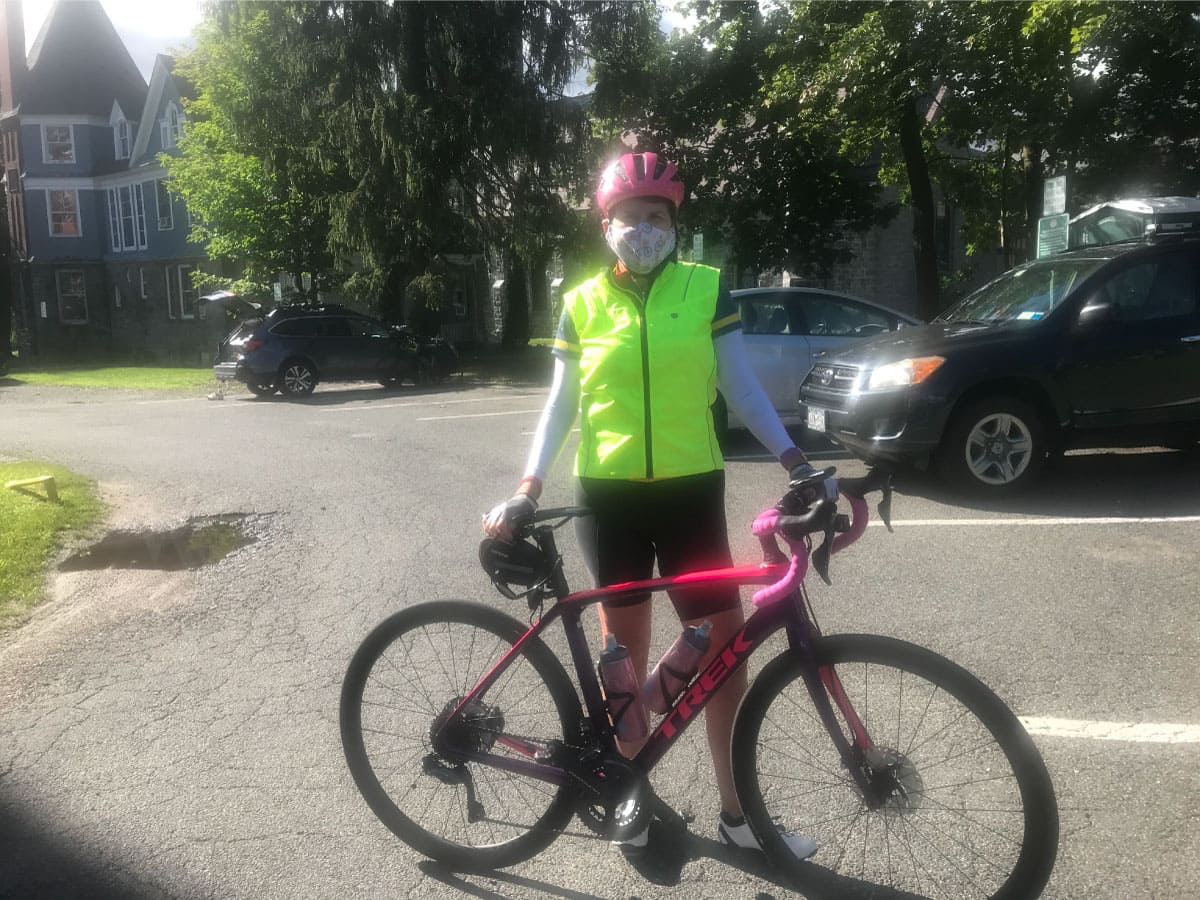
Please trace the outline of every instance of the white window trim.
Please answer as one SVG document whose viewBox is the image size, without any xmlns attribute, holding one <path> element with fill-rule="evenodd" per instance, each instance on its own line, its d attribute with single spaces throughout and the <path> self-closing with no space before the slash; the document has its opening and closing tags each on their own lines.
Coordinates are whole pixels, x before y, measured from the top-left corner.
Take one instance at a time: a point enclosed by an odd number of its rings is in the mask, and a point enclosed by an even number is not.
<svg viewBox="0 0 1200 900">
<path fill-rule="evenodd" d="M 84 125 L 111 126 L 112 122 L 109 117 L 93 115 L 71 115 L 67 114 L 27 115 L 21 114 L 20 119 L 22 125 Z"/>
<path fill-rule="evenodd" d="M 71 269 L 60 269 L 55 271 L 56 293 L 58 304 L 59 321 L 65 324 L 88 324 L 88 308 L 86 288 L 86 275 L 83 270 Z M 66 319 L 63 314 L 63 308 L 62 275 L 77 273 L 83 278 L 84 290 L 82 295 L 84 314 L 83 319 Z"/>
<path fill-rule="evenodd" d="M 144 192 L 141 181 L 129 184 L 106 188 L 106 200 L 109 210 L 110 243 L 113 253 L 138 251 L 148 249 L 148 237 L 145 213 Z M 133 219 L 133 241 L 130 245 L 125 243 L 124 219 L 121 207 L 121 193 L 124 189 L 130 192 L 131 211 Z"/>
<path fill-rule="evenodd" d="M 113 125 L 115 159 L 120 160 L 129 159 L 132 151 L 132 138 L 130 126 L 128 120 L 120 119 Z M 126 144 L 124 154 L 121 147 L 122 142 L 121 132 L 122 127 L 125 132 L 124 143 Z"/>
<path fill-rule="evenodd" d="M 145 267 L 139 267 L 140 293 L 140 299 L 147 299 L 148 295 L 148 292 Z"/>
<path fill-rule="evenodd" d="M 166 295 L 168 318 L 171 320 L 177 320 L 179 316 L 174 307 L 174 300 L 172 286 L 172 280 L 171 267 L 167 266 L 164 270 L 165 274 L 166 290 Z"/>
<path fill-rule="evenodd" d="M 54 188 L 46 191 L 46 204 L 48 232 L 50 237 L 56 239 L 75 239 L 83 237 L 82 218 L 79 202 L 78 190 L 71 188 Z M 76 234 L 70 235 L 53 233 L 53 211 L 51 199 L 54 192 L 74 194 L 75 202 Z"/>
<path fill-rule="evenodd" d="M 182 133 L 184 118 L 183 112 L 173 101 L 167 105 L 164 117 L 160 121 L 160 136 L 162 149 L 169 149 L 177 146 L 178 140 Z M 174 129 L 172 129 L 172 112 L 175 117 Z"/>
<path fill-rule="evenodd" d="M 198 304 L 198 292 L 190 283 L 190 278 L 188 285 L 187 290 L 197 295 L 193 303 L 193 310 L 189 315 L 184 309 L 184 289 L 185 269 L 189 274 L 197 268 L 195 264 L 181 264 L 176 267 L 178 282 L 178 299 L 181 319 L 186 320 L 194 320 L 196 317 L 196 307 Z"/>
<path fill-rule="evenodd" d="M 75 136 L 73 123 L 63 123 L 61 124 L 42 124 L 40 128 L 42 144 L 43 163 L 51 165 L 76 165 L 78 161 L 78 156 L 76 152 L 77 144 Z M 47 127 L 68 127 L 71 137 L 71 146 L 72 160 L 52 160 L 49 155 L 47 132 Z"/>
<path fill-rule="evenodd" d="M 165 179 L 157 179 L 155 182 L 155 191 L 158 226 L 158 231 L 167 231 L 174 230 L 173 204 L 165 186 Z M 166 207 L 168 223 L 165 227 L 163 224 L 163 207 L 161 201 L 164 194 L 166 195 Z"/>
<path fill-rule="evenodd" d="M 114 300 L 114 309 L 122 309 L 122 302 L 120 285 L 115 282 L 113 286 L 114 292 L 113 296 Z"/>
</svg>

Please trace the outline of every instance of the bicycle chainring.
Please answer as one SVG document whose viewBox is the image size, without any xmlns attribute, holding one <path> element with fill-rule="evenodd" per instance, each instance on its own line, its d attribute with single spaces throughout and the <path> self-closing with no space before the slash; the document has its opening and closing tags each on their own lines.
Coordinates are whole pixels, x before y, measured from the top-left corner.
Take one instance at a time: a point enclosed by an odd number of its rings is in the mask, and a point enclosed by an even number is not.
<svg viewBox="0 0 1200 900">
<path fill-rule="evenodd" d="M 648 824 L 652 815 L 645 776 L 623 757 L 597 755 L 581 760 L 579 769 L 573 773 L 578 782 L 576 811 L 581 821 L 590 829 L 601 836 L 614 841 L 626 840 L 640 833 Z"/>
</svg>

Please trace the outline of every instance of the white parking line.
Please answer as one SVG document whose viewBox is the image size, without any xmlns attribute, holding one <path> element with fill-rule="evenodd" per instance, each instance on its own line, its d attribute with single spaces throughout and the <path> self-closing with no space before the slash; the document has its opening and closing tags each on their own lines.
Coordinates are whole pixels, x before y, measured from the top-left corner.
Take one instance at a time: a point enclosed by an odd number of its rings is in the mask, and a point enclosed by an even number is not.
<svg viewBox="0 0 1200 900">
<path fill-rule="evenodd" d="M 469 403 L 494 403 L 504 399 L 515 400 L 526 400 L 528 395 L 522 395 L 506 398 L 484 397 L 466 399 L 435 401 L 411 401 L 395 403 L 365 403 L 361 405 L 340 407 L 318 410 L 323 413 L 330 413 L 354 411 L 413 407 L 436 406 L 444 406 Z"/>
<path fill-rule="evenodd" d="M 1005 525 L 1016 526 L 1075 525 L 1116 525 L 1200 522 L 1200 515 L 1188 516 L 1146 517 L 1033 517 L 987 518 L 982 519 L 962 518 L 896 520 L 892 522 L 893 526 L 935 527 L 990 526 Z M 883 527 L 882 521 L 871 521 L 868 525 Z"/>
<path fill-rule="evenodd" d="M 443 416 L 428 417 L 418 418 L 416 421 L 420 422 L 488 417 L 542 413 L 542 408 L 537 409 L 497 412 Z"/>
<path fill-rule="evenodd" d="M 1020 721 L 1031 735 L 1098 740 L 1177 744 L 1200 743 L 1200 726 L 1175 723 L 1140 723 L 1077 720 L 1048 717 L 1019 716 Z"/>
</svg>

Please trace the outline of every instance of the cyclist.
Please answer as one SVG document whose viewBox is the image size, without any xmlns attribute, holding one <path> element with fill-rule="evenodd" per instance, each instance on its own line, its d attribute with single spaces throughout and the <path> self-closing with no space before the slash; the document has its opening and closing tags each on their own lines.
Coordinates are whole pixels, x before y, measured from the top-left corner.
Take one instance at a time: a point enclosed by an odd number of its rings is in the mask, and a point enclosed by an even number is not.
<svg viewBox="0 0 1200 900">
<path fill-rule="evenodd" d="M 566 294 L 553 352 L 555 359 L 552 385 L 516 494 L 484 515 L 484 531 L 495 537 L 510 537 L 513 523 L 535 511 L 547 473 L 581 414 L 581 437 L 575 463 L 577 504 L 591 508 L 593 516 L 577 521 L 577 535 L 587 565 L 598 586 L 652 577 L 655 560 L 663 576 L 732 565 L 725 515 L 723 462 L 711 411 L 718 386 L 728 406 L 795 478 L 814 472 L 801 451 L 792 442 L 751 369 L 744 350 L 738 310 L 715 268 L 676 259 L 676 220 L 685 192 L 674 164 L 653 152 L 625 154 L 603 170 L 595 196 L 605 239 L 616 258 L 613 264 Z M 735 846 L 761 849 L 742 815 L 731 774 L 731 734 L 737 707 L 747 685 L 743 668 L 711 699 L 704 716 L 721 802 L 718 838 Z M 743 626 L 743 616 L 737 587 L 671 592 L 672 601 L 684 625 L 712 621 L 712 656 Z M 646 679 L 651 619 L 648 593 L 638 600 L 600 607 L 601 627 L 629 649 L 640 682 Z M 816 843 L 800 835 L 784 835 L 788 845 L 799 859 L 813 855 Z M 648 829 L 622 846 L 633 857 L 648 844 Z M 621 745 L 622 752 L 631 756 L 640 748 Z"/>
</svg>

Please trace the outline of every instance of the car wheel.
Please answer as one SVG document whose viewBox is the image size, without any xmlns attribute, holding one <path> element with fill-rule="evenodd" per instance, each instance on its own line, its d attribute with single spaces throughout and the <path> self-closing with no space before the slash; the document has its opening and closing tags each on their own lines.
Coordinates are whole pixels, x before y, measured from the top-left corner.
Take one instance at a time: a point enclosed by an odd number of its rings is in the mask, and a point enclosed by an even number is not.
<svg viewBox="0 0 1200 900">
<path fill-rule="evenodd" d="M 273 395 L 276 390 L 274 384 L 268 383 L 250 383 L 246 385 L 250 391 L 257 396 L 263 397 Z"/>
<path fill-rule="evenodd" d="M 306 396 L 312 393 L 318 381 L 317 373 L 314 367 L 305 360 L 293 359 L 284 363 L 280 371 L 279 388 L 285 396 L 293 398 Z"/>
<path fill-rule="evenodd" d="M 1045 464 L 1049 447 L 1046 424 L 1038 410 L 1029 403 L 1013 397 L 995 396 L 971 402 L 954 416 L 938 451 L 938 469 L 946 480 L 959 487 L 981 494 L 1000 496 L 1015 492 L 1034 481 Z"/>
</svg>

